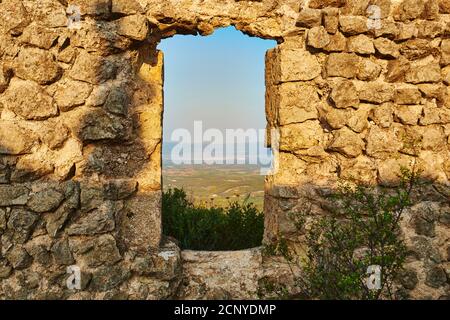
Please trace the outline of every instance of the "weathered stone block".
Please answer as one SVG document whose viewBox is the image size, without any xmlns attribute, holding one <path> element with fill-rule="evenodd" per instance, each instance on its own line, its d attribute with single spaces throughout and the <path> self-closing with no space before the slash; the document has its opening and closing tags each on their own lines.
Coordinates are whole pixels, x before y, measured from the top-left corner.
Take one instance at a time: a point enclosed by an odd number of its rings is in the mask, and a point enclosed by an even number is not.
<svg viewBox="0 0 450 320">
<path fill-rule="evenodd" d="M 366 152 L 369 156 L 382 159 L 394 154 L 399 151 L 402 146 L 400 142 L 397 138 L 393 129 L 381 129 L 376 126 L 372 126 L 369 131 L 367 138 L 367 143 Z"/>
<path fill-rule="evenodd" d="M 30 199 L 28 200 L 27 205 L 32 211 L 40 213 L 48 212 L 56 210 L 64 199 L 64 195 L 57 191 L 53 189 L 46 189 L 30 195 Z"/>
<path fill-rule="evenodd" d="M 27 187 L 19 185 L 0 185 L 0 206 L 24 205 L 27 203 L 30 191 Z"/>
<path fill-rule="evenodd" d="M 127 115 L 129 103 L 130 99 L 127 92 L 125 88 L 121 87 L 114 87 L 110 89 L 110 90 L 107 98 L 104 105 L 105 110 L 113 114 L 122 115 Z"/>
<path fill-rule="evenodd" d="M 139 193 L 134 197 L 126 201 L 124 209 L 120 212 L 122 214 L 119 227 L 123 235 L 123 239 L 121 239 L 125 244 L 127 248 L 134 249 L 141 251 L 147 252 L 148 248 L 155 248 L 159 246 L 161 239 L 162 232 L 161 227 L 161 194 L 160 190 L 155 192 L 151 192 Z M 148 228 L 148 226 L 153 226 L 152 228 Z"/>
<path fill-rule="evenodd" d="M 433 288 L 439 288 L 443 286 L 447 283 L 447 277 L 445 272 L 442 268 L 442 267 L 435 265 L 428 270 L 426 276 L 425 284 Z"/>
<path fill-rule="evenodd" d="M 154 276 L 159 279 L 168 281 L 180 276 L 182 267 L 181 252 L 177 245 L 171 242 L 167 242 L 163 244 L 158 253 L 136 257 L 131 266 L 133 272 L 135 272 L 140 275 Z"/>
<path fill-rule="evenodd" d="M 28 120 L 43 120 L 58 115 L 58 110 L 52 99 L 39 85 L 32 81 L 25 81 L 15 78 L 11 82 L 8 90 L 6 90 L 5 95 L 2 100 L 7 108 L 16 114 Z"/>
<path fill-rule="evenodd" d="M 401 167 L 407 168 L 411 168 L 412 163 L 412 158 L 407 156 L 397 156 L 394 158 L 389 158 L 383 161 L 378 162 L 378 183 L 384 186 L 395 187 L 400 185 L 401 181 L 399 177 L 401 174 Z"/>
<path fill-rule="evenodd" d="M 6 259 L 0 259 L 0 279 L 4 279 L 8 278 L 11 274 L 13 270 L 12 271 L 12 267 L 11 267 Z"/>
<path fill-rule="evenodd" d="M 419 104 L 422 98 L 422 95 L 418 88 L 414 87 L 404 86 L 406 87 L 400 87 L 396 89 L 394 98 L 394 102 L 397 104 L 406 105 L 410 105 Z"/>
<path fill-rule="evenodd" d="M 13 121 L 0 121 L 0 154 L 8 154 L 17 155 L 22 154 L 29 153 L 34 145 L 37 144 L 37 137 L 33 134 L 20 127 L 17 122 Z"/>
<path fill-rule="evenodd" d="M 337 109 L 326 104 L 322 104 L 319 109 L 320 120 L 324 122 L 332 128 L 336 130 L 340 129 L 346 125 L 348 120 L 350 116 L 351 110 L 349 109 Z"/>
<path fill-rule="evenodd" d="M 394 14 L 394 19 L 401 21 L 406 21 L 415 19 L 421 16 L 423 13 L 425 9 L 425 1 L 423 0 L 403 0 L 399 6 Z"/>
<path fill-rule="evenodd" d="M 118 32 L 118 19 L 111 22 L 107 22 L 95 20 L 87 20 L 83 22 L 83 27 L 77 30 L 70 40 L 70 46 L 65 49 L 68 50 L 76 48 L 81 48 L 91 53 L 95 53 L 104 56 L 129 49 L 133 43 L 133 39 L 120 35 Z M 72 55 L 70 51 L 59 55 L 57 59 L 70 60 L 72 63 Z M 126 32 L 126 27 L 124 24 L 122 33 Z"/>
<path fill-rule="evenodd" d="M 399 41 L 412 39 L 418 36 L 418 30 L 415 24 L 416 23 L 399 23 L 397 24 L 398 28 L 398 32 L 395 36 L 395 40 L 399 40 Z"/>
<path fill-rule="evenodd" d="M 98 84 L 115 77 L 117 69 L 117 66 L 112 62 L 106 58 L 87 53 L 84 51 L 79 54 L 69 74 L 73 79 L 79 80 L 94 84 Z"/>
<path fill-rule="evenodd" d="M 418 273 L 411 269 L 405 269 L 401 274 L 400 278 L 400 282 L 403 287 L 408 290 L 414 290 L 419 282 L 419 280 L 417 274 Z"/>
<path fill-rule="evenodd" d="M 442 78 L 441 71 L 440 67 L 438 63 L 429 63 L 431 64 L 421 65 L 413 64 L 406 74 L 405 77 L 406 82 L 415 84 L 424 83 L 435 83 L 440 82 Z"/>
<path fill-rule="evenodd" d="M 434 38 L 439 36 L 445 33 L 446 24 L 445 24 L 441 22 L 429 21 L 421 20 L 423 21 L 418 21 L 416 24 L 418 31 L 418 37 L 423 38 Z"/>
<path fill-rule="evenodd" d="M 354 131 L 360 133 L 364 131 L 368 126 L 368 119 L 372 109 L 377 108 L 377 106 L 368 104 L 360 104 L 357 110 L 352 112 L 347 122 L 347 126 Z"/>
<path fill-rule="evenodd" d="M 68 227 L 67 232 L 70 235 L 92 235 L 104 233 L 113 231 L 115 228 L 115 214 L 117 210 L 116 204 L 110 201 L 109 202 L 105 202 L 97 209 L 91 212 L 86 213 L 78 220 L 72 224 Z"/>
<path fill-rule="evenodd" d="M 68 111 L 72 109 L 77 106 L 84 104 L 86 99 L 88 98 L 92 90 L 92 86 L 90 84 L 80 81 L 68 80 L 58 85 L 58 88 L 55 95 L 55 100 L 60 110 L 64 112 Z"/>
<path fill-rule="evenodd" d="M 338 152 L 342 154 L 347 157 L 354 158 L 360 155 L 365 147 L 365 143 L 358 134 L 345 127 L 333 133 L 333 139 L 330 144 L 328 148 L 329 150 Z"/>
<path fill-rule="evenodd" d="M 123 118 L 111 115 L 102 110 L 94 110 L 85 115 L 78 129 L 78 136 L 83 141 L 112 140 L 120 140 L 128 137 L 130 128 L 128 122 Z"/>
<path fill-rule="evenodd" d="M 328 8 L 324 10 L 323 11 L 323 24 L 327 32 L 331 34 L 336 34 L 339 28 L 339 10 L 336 8 Z"/>
<path fill-rule="evenodd" d="M 339 32 L 336 32 L 336 33 L 330 36 L 330 40 L 329 44 L 325 47 L 323 49 L 328 52 L 341 52 L 346 51 L 347 45 L 347 40 L 343 34 Z"/>
<path fill-rule="evenodd" d="M 80 188 L 79 184 L 71 181 L 65 186 L 65 197 L 66 199 L 62 205 L 53 213 L 49 213 L 44 216 L 46 223 L 46 229 L 50 237 L 55 237 L 59 231 L 63 228 L 70 216 L 74 214 L 76 210 L 79 206 L 80 198 Z"/>
<path fill-rule="evenodd" d="M 365 33 L 369 31 L 368 25 L 368 21 L 366 17 L 358 16 L 340 16 L 339 19 L 340 30 L 345 34 L 350 35 L 354 35 L 361 34 Z"/>
<path fill-rule="evenodd" d="M 22 3 L 22 1 L 16 0 L 8 0 L 0 2 L 0 29 L 1 33 L 9 33 L 16 36 L 21 34 L 24 29 L 30 22 L 29 15 Z"/>
<path fill-rule="evenodd" d="M 283 83 L 277 87 L 276 102 L 276 107 L 279 113 L 279 121 L 280 125 L 304 122 L 308 120 L 317 119 L 318 115 L 316 106 L 318 105 L 320 101 L 316 87 L 307 84 L 297 83 Z"/>
<path fill-rule="evenodd" d="M 299 27 L 311 28 L 313 27 L 320 26 L 322 22 L 322 14 L 321 10 L 320 10 L 305 8 L 299 14 L 296 25 Z"/>
<path fill-rule="evenodd" d="M 360 102 L 356 88 L 352 81 L 342 81 L 333 89 L 331 94 L 331 98 L 335 104 L 336 107 L 341 109 L 343 108 L 356 107 Z"/>
<path fill-rule="evenodd" d="M 439 5 L 440 13 L 443 13 L 450 14 L 450 3 L 446 0 L 439 0 Z"/>
<path fill-rule="evenodd" d="M 118 13 L 130 15 L 130 14 L 143 13 L 143 9 L 139 2 L 135 0 L 112 0 L 112 7 L 111 11 L 114 13 Z"/>
<path fill-rule="evenodd" d="M 375 182 L 377 177 L 377 173 L 376 166 L 375 162 L 371 159 L 365 156 L 361 155 L 355 159 L 344 163 L 342 166 L 341 171 L 339 176 L 340 178 L 352 181 L 356 181 L 361 183 L 370 184 Z"/>
<path fill-rule="evenodd" d="M 305 50 L 299 49 L 279 49 L 274 52 L 275 56 L 274 58 L 273 75 L 275 83 L 294 81 L 306 81 L 313 80 L 321 74 L 321 67 L 317 57 Z"/>
<path fill-rule="evenodd" d="M 448 66 L 442 69 L 442 75 L 444 84 L 449 85 L 450 85 L 450 66 Z"/>
<path fill-rule="evenodd" d="M 321 135 L 323 134 L 323 130 L 318 121 L 308 121 L 300 124 L 296 124 L 288 125 L 281 127 L 280 134 L 281 141 L 280 142 L 280 149 L 288 151 L 295 151 L 301 149 L 307 149 L 317 145 L 320 140 Z"/>
<path fill-rule="evenodd" d="M 399 105 L 395 107 L 395 109 L 394 114 L 396 119 L 403 124 L 408 125 L 417 125 L 420 117 L 421 117 L 423 108 L 421 105 Z"/>
<path fill-rule="evenodd" d="M 368 55 L 376 53 L 375 52 L 375 48 L 372 39 L 367 36 L 363 35 L 359 35 L 351 37 L 348 40 L 348 51 L 360 54 Z"/>
<path fill-rule="evenodd" d="M 410 60 L 416 60 L 425 58 L 438 52 L 436 45 L 429 41 L 424 39 L 412 39 L 405 42 L 401 45 L 400 52 L 404 57 Z"/>
<path fill-rule="evenodd" d="M 135 40 L 143 40 L 147 37 L 148 33 L 148 23 L 147 18 L 143 15 L 133 15 L 131 16 L 127 16 L 116 21 L 117 33 Z"/>
<path fill-rule="evenodd" d="M 3 233 L 6 228 L 7 224 L 7 220 L 6 211 L 4 209 L 0 209 L 0 234 Z"/>
<path fill-rule="evenodd" d="M 21 209 L 12 210 L 8 220 L 7 225 L 9 233 L 7 236 L 13 244 L 22 244 L 26 242 L 29 238 L 32 231 L 38 219 L 37 215 L 29 211 Z"/>
<path fill-rule="evenodd" d="M 357 76 L 358 79 L 364 81 L 374 81 L 379 77 L 381 73 L 383 68 L 380 64 L 376 62 L 376 59 L 361 58 L 360 61 Z"/>
<path fill-rule="evenodd" d="M 22 35 L 19 40 L 24 43 L 32 45 L 38 47 L 42 49 L 50 49 L 55 43 L 58 37 L 58 33 L 53 29 L 47 28 L 36 23 L 32 23 L 24 30 Z"/>
<path fill-rule="evenodd" d="M 21 270 L 26 268 L 30 265 L 32 261 L 32 257 L 28 255 L 28 254 L 24 248 L 20 246 L 15 246 L 15 247 L 6 253 L 6 257 L 9 262 L 14 269 Z"/>
<path fill-rule="evenodd" d="M 371 103 L 379 104 L 387 102 L 392 101 L 394 97 L 394 88 L 389 84 L 381 82 L 371 82 L 363 85 L 359 92 L 359 100 Z"/>
<path fill-rule="evenodd" d="M 440 12 L 439 4 L 440 0 L 429 0 L 425 3 L 424 10 L 424 11 L 422 15 L 422 18 L 429 20 L 434 20 L 438 18 L 439 16 L 439 10 Z"/>
<path fill-rule="evenodd" d="M 398 38 L 401 31 L 400 28 L 400 23 L 397 23 L 393 21 L 385 19 L 386 20 L 382 20 L 381 25 L 377 26 L 371 26 L 371 28 L 369 28 L 369 33 L 375 37 L 376 38 L 380 38 L 380 37 L 392 39 L 396 39 Z M 377 28 L 380 27 L 382 28 Z"/>
<path fill-rule="evenodd" d="M 4 64 L 0 64 L 0 94 L 4 92 L 8 87 L 12 76 L 12 74 L 11 70 L 4 70 L 3 65 Z M 1 113 L 1 108 L 0 110 L 0 115 Z"/>
<path fill-rule="evenodd" d="M 367 13 L 366 11 L 369 4 L 369 0 L 346 0 L 345 6 L 341 9 L 341 12 L 346 15 L 366 15 Z"/>
<path fill-rule="evenodd" d="M 357 55 L 353 54 L 345 53 L 331 53 L 327 60 L 326 67 L 327 76 L 332 77 L 338 77 L 351 78 L 355 78 L 357 74 L 360 61 L 360 59 Z"/>
<path fill-rule="evenodd" d="M 125 179 L 119 180 L 111 180 L 107 182 L 104 186 L 104 198 L 110 200 L 122 200 L 128 198 L 132 195 L 137 191 L 137 181 Z"/>
<path fill-rule="evenodd" d="M 450 39 L 444 39 L 441 44 L 441 49 L 442 53 L 441 60 L 441 64 L 445 66 L 450 64 Z"/>
<path fill-rule="evenodd" d="M 29 255 L 33 256 L 33 261 L 43 266 L 48 266 L 53 263 L 52 258 L 50 254 L 50 249 L 52 245 L 52 241 L 50 237 L 44 236 L 36 237 L 31 239 L 25 244 L 25 248 Z"/>
<path fill-rule="evenodd" d="M 28 80 L 32 80 L 40 84 L 48 84 L 54 82 L 61 75 L 61 70 L 52 53 L 38 48 L 26 47 L 21 49 L 17 58 L 16 58 L 14 67 L 15 73 L 18 77 Z"/>
<path fill-rule="evenodd" d="M 319 26 L 321 27 L 314 27 L 312 28 L 308 31 L 307 44 L 312 47 L 317 48 L 323 48 L 327 46 L 330 42 L 330 37 L 327 32 L 323 26 Z"/>
<path fill-rule="evenodd" d="M 103 266 L 96 269 L 93 273 L 91 282 L 89 286 L 92 290 L 99 291 L 106 291 L 115 288 L 125 281 L 129 278 L 131 274 L 129 268 L 124 264 L 118 264 L 113 266 Z"/>
<path fill-rule="evenodd" d="M 406 75 L 409 71 L 411 67 L 409 62 L 405 59 L 405 58 L 401 57 L 398 59 L 389 61 L 388 65 L 387 66 L 387 71 L 385 75 L 385 77 L 386 81 L 391 83 L 396 82 L 401 82 L 405 80 Z"/>
<path fill-rule="evenodd" d="M 391 58 L 398 58 L 400 55 L 400 53 L 398 45 L 394 42 L 388 39 L 384 38 L 376 38 L 378 39 L 374 40 L 374 45 L 378 53 L 386 57 Z"/>
<path fill-rule="evenodd" d="M 60 265 L 70 265 L 74 263 L 75 261 L 73 258 L 72 253 L 70 249 L 68 240 L 66 239 L 62 239 L 56 242 L 55 242 L 51 249 L 51 251 L 56 263 Z"/>
<path fill-rule="evenodd" d="M 108 234 L 104 234 L 95 238 L 89 239 L 70 239 L 70 248 L 74 253 L 76 257 L 77 261 L 82 261 L 90 267 L 98 267 L 102 265 L 113 265 L 122 259 L 121 255 L 117 247 L 116 241 L 112 235 Z"/>
<path fill-rule="evenodd" d="M 421 143 L 421 147 L 423 150 L 427 150 L 438 151 L 445 149 L 447 142 L 446 136 L 441 126 L 428 126 L 425 131 L 424 129 L 421 135 L 422 140 Z"/>
<path fill-rule="evenodd" d="M 69 129 L 63 124 L 59 122 L 53 122 L 48 124 L 50 125 L 44 129 L 40 138 L 42 142 L 46 144 L 50 149 L 54 150 L 62 147 L 67 140 L 69 136 Z"/>
<path fill-rule="evenodd" d="M 68 3 L 75 6 L 79 7 L 82 15 L 87 15 L 102 16 L 106 17 L 110 14 L 111 10 L 111 0 L 69 0 Z"/>
<path fill-rule="evenodd" d="M 11 181 L 21 183 L 29 181 L 33 181 L 45 176 L 54 172 L 54 164 L 49 161 L 41 159 L 39 155 L 33 154 L 21 156 L 17 162 L 14 169 L 11 174 Z"/>
<path fill-rule="evenodd" d="M 346 3 L 346 1 L 344 0 L 311 0 L 309 3 L 309 7 L 312 8 L 317 9 L 321 9 L 331 7 L 338 7 L 336 8 L 343 7 Z"/>
</svg>

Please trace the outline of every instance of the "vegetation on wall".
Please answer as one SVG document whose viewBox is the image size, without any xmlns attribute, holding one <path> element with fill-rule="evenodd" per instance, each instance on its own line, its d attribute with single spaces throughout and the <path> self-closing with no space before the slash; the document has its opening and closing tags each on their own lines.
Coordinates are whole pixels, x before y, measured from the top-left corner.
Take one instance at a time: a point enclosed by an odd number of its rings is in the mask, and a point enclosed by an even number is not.
<svg viewBox="0 0 450 320">
<path fill-rule="evenodd" d="M 418 173 L 412 173 L 408 170 L 402 169 L 400 186 L 393 188 L 375 188 L 345 183 L 330 197 L 334 209 L 331 214 L 307 223 L 311 216 L 308 211 L 291 213 L 291 217 L 297 229 L 305 235 L 307 251 L 305 257 L 291 249 L 286 239 L 281 239 L 278 243 L 264 246 L 266 254 L 274 254 L 283 256 L 293 266 L 300 270 L 302 274 L 294 274 L 296 290 L 303 299 L 396 299 L 396 284 L 403 272 L 403 267 L 406 257 L 406 247 L 401 234 L 400 223 L 405 210 L 412 205 L 411 195 L 418 181 Z M 371 270 L 370 266 L 379 266 L 381 271 L 378 286 L 371 287 L 367 281 Z M 281 293 L 286 298 L 286 289 L 279 285 L 272 284 L 264 289 L 271 289 L 278 297 Z"/>
<path fill-rule="evenodd" d="M 238 250 L 256 247 L 261 245 L 264 231 L 264 215 L 253 204 L 246 201 L 242 203 L 235 202 L 231 203 L 226 208 L 218 207 L 213 207 L 209 208 L 201 206 L 196 206 L 188 199 L 184 190 L 180 189 L 169 189 L 163 193 L 162 217 L 164 234 L 178 240 L 182 249 L 215 251 L 234 250 Z"/>
</svg>

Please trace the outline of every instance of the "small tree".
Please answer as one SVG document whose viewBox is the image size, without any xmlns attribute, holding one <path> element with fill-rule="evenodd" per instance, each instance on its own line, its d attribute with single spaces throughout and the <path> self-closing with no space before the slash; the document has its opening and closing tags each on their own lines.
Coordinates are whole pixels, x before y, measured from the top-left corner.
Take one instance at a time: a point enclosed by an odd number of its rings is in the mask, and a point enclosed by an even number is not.
<svg viewBox="0 0 450 320">
<path fill-rule="evenodd" d="M 412 205 L 411 194 L 418 181 L 418 172 L 401 168 L 400 186 L 393 188 L 376 188 L 359 185 L 353 186 L 347 183 L 342 184 L 335 193 L 329 196 L 334 208 L 330 214 L 322 217 L 307 227 L 306 223 L 310 210 L 290 214 L 297 228 L 305 233 L 307 250 L 306 259 L 301 260 L 295 253 L 286 249 L 285 239 L 281 241 L 279 246 L 267 246 L 271 251 L 282 255 L 291 263 L 296 263 L 302 271 L 301 275 L 294 274 L 295 281 L 302 298 L 313 299 L 390 299 L 394 298 L 394 283 L 401 273 L 406 256 L 406 248 L 401 235 L 400 222 L 406 208 Z M 377 266 L 381 267 L 380 287 L 371 289 L 367 284 L 369 266 Z"/>
</svg>

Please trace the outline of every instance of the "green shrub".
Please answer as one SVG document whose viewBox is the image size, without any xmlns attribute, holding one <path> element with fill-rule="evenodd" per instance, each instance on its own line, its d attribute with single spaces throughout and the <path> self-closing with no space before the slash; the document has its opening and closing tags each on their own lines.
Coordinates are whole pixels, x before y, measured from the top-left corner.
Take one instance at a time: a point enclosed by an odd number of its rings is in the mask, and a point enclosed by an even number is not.
<svg viewBox="0 0 450 320">
<path fill-rule="evenodd" d="M 230 250 L 240 250 L 260 246 L 262 242 L 264 227 L 264 215 L 251 203 L 232 203 L 226 208 L 214 207 L 210 208 L 202 207 L 197 207 L 188 200 L 185 192 L 180 189 L 171 189 L 163 193 L 163 215 L 162 219 L 163 223 L 163 231 L 165 235 L 176 238 L 179 242 L 182 249 L 217 251 Z"/>
<path fill-rule="evenodd" d="M 280 239 L 278 243 L 265 245 L 265 253 L 283 256 L 289 263 L 299 267 L 301 274 L 293 274 L 296 284 L 296 290 L 303 299 L 354 299 L 371 300 L 396 298 L 395 285 L 402 273 L 407 251 L 401 232 L 400 223 L 406 209 L 413 205 L 411 193 L 419 183 L 419 172 L 411 171 L 402 168 L 401 183 L 397 188 L 370 187 L 359 185 L 342 184 L 340 188 L 330 196 L 332 212 L 326 216 L 313 218 L 309 211 L 291 213 L 291 219 L 300 232 L 305 233 L 306 259 L 300 258 L 300 254 L 289 248 L 285 239 Z M 381 266 L 380 288 L 370 288 L 367 284 L 369 266 Z M 314 221 L 308 225 L 307 221 L 312 219 Z"/>
</svg>

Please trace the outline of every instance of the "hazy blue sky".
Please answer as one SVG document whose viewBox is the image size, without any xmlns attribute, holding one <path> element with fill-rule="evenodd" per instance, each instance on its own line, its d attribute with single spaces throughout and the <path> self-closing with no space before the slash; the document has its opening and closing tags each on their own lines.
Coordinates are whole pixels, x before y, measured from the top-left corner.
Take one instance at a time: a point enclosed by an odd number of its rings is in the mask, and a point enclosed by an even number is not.
<svg viewBox="0 0 450 320">
<path fill-rule="evenodd" d="M 265 66 L 265 51 L 276 46 L 276 42 L 249 37 L 232 27 L 217 30 L 213 35 L 207 37 L 179 35 L 162 41 L 158 48 L 164 52 L 165 60 L 165 90 L 164 136 L 167 143 L 172 132 L 175 128 L 184 128 L 192 131 L 194 120 L 203 120 L 204 128 L 233 129 L 264 128 L 266 123 L 264 102 L 265 96 L 265 82 L 264 78 Z"/>
</svg>

